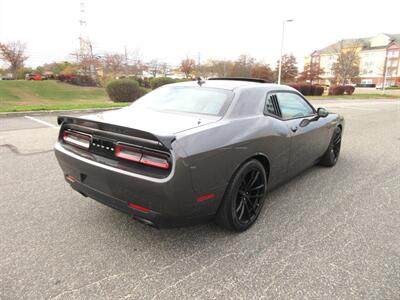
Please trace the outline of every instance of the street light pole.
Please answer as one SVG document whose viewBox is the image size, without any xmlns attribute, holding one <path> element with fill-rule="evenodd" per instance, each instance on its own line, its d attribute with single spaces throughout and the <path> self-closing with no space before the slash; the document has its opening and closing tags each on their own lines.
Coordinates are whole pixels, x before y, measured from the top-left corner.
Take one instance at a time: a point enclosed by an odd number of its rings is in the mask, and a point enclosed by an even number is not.
<svg viewBox="0 0 400 300">
<path fill-rule="evenodd" d="M 284 35 L 285 23 L 288 23 L 293 21 L 293 19 L 289 19 L 287 20 L 283 20 L 282 23 L 282 32 L 281 41 L 280 58 L 279 62 L 278 79 L 278 84 L 282 83 L 281 82 L 281 79 L 282 63 L 283 50 L 284 42 Z"/>
</svg>

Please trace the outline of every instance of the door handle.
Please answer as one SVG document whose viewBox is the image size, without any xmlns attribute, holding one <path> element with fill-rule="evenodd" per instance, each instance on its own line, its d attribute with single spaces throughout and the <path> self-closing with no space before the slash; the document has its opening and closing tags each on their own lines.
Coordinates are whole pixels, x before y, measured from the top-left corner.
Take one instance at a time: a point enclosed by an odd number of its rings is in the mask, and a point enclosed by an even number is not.
<svg viewBox="0 0 400 300">
<path fill-rule="evenodd" d="M 298 127 L 296 126 L 292 126 L 291 128 L 292 132 L 296 132 L 298 129 Z"/>
</svg>

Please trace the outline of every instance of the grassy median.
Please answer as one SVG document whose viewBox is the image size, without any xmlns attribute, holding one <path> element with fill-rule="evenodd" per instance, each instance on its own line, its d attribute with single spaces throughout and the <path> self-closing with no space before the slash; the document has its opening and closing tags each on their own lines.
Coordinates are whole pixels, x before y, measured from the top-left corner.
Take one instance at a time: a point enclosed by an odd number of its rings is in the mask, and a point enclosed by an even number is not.
<svg viewBox="0 0 400 300">
<path fill-rule="evenodd" d="M 120 107 L 128 105 L 130 103 L 115 103 L 110 101 L 104 89 L 96 87 L 81 87 L 58 82 L 53 80 L 41 81 L 9 80 L 11 81 L 0 81 L 0 112 L 28 111 L 49 110 L 87 109 L 90 108 L 105 108 Z"/>
<path fill-rule="evenodd" d="M 327 95 L 319 96 L 307 96 L 306 98 L 318 100 L 327 100 L 332 99 L 332 100 L 336 99 L 340 100 L 347 99 L 400 99 L 400 96 L 397 95 L 373 93 L 374 94 L 357 94 L 349 95 L 331 96 Z"/>
</svg>

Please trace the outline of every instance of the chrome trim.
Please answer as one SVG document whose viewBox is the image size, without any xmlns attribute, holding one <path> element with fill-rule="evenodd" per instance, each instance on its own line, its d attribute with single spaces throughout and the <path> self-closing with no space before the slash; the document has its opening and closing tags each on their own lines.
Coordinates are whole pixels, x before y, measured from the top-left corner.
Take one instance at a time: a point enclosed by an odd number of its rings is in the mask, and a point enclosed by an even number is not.
<svg viewBox="0 0 400 300">
<path fill-rule="evenodd" d="M 110 166 L 96 162 L 78 155 L 66 149 L 58 142 L 54 145 L 54 150 L 60 152 L 64 154 L 91 165 L 111 171 L 115 172 L 128 176 L 150 181 L 157 183 L 163 183 L 167 182 L 171 179 L 174 174 L 175 168 L 175 163 L 172 164 L 172 166 L 171 173 L 165 178 L 160 179 L 142 175 L 130 172 L 123 170 Z M 175 161 L 173 153 L 171 153 L 171 158 L 173 162 Z"/>
</svg>

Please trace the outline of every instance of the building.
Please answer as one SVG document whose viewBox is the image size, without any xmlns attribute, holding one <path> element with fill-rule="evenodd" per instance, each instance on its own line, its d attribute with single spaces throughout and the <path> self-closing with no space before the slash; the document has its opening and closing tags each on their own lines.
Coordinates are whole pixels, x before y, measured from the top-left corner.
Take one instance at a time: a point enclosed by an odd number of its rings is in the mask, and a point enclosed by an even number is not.
<svg viewBox="0 0 400 300">
<path fill-rule="evenodd" d="M 345 52 L 346 47 L 354 47 L 356 44 L 358 54 L 360 59 L 359 68 L 359 75 L 355 83 L 359 83 L 363 85 L 381 85 L 385 83 L 387 86 L 400 85 L 400 34 L 390 34 L 382 33 L 372 37 L 356 39 L 348 39 L 339 41 L 320 50 L 314 51 L 310 56 L 305 58 L 305 64 L 309 63 L 313 66 L 322 68 L 324 72 L 320 77 L 319 83 L 326 84 L 330 84 L 334 78 L 334 76 L 332 68 L 337 59 L 338 53 L 343 48 Z"/>
</svg>

